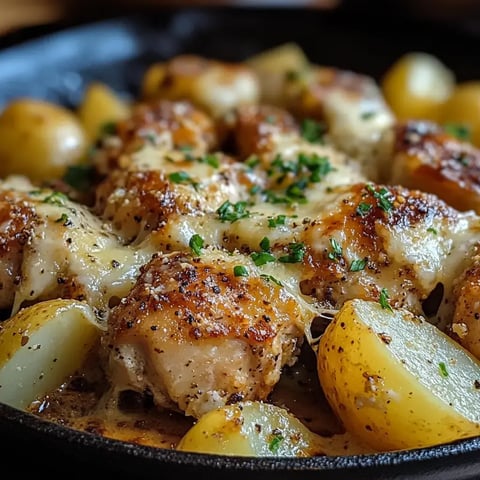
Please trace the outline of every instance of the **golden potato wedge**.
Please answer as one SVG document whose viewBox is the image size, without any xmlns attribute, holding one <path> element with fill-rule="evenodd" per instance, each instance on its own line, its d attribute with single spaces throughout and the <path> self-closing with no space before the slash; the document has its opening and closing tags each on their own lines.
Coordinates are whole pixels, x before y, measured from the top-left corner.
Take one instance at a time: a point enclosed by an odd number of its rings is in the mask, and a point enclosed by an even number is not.
<svg viewBox="0 0 480 480">
<path fill-rule="evenodd" d="M 445 334 L 423 319 L 401 310 L 391 311 L 374 302 L 354 300 L 345 303 L 321 338 L 318 350 L 318 373 L 325 394 L 333 409 L 345 425 L 346 429 L 376 449 L 383 451 L 433 446 L 480 434 L 480 362 Z"/>
<path fill-rule="evenodd" d="M 423 52 L 410 52 L 399 58 L 387 71 L 381 81 L 382 91 L 388 103 L 399 120 L 406 120 L 413 119 L 439 121 L 443 107 L 453 91 L 456 80 L 454 73 L 436 56 Z"/>
<path fill-rule="evenodd" d="M 159 89 L 162 83 L 167 72 L 166 65 L 160 62 L 155 62 L 148 67 L 145 72 L 142 79 L 141 86 L 141 98 L 146 101 L 151 100 L 156 98 Z"/>
<path fill-rule="evenodd" d="M 0 115 L 0 176 L 4 177 L 14 174 L 24 175 L 35 181 L 47 180 L 62 177 L 68 166 L 78 163 L 84 156 L 87 146 L 86 136 L 82 126 L 75 114 L 66 108 L 42 100 L 23 98 L 11 102 Z"/>
<path fill-rule="evenodd" d="M 340 434 L 327 437 L 323 437 L 309 430 L 300 420 L 283 408 L 267 403 L 251 401 L 244 401 L 208 412 L 186 433 L 177 446 L 177 450 L 224 455 L 253 456 L 257 457 L 266 456 L 278 456 L 303 457 L 315 455 L 335 455 L 356 454 L 372 452 L 372 449 L 361 444 L 348 434 Z"/>
<path fill-rule="evenodd" d="M 81 366 L 88 353 L 100 337 L 101 329 L 91 308 L 86 304 L 78 301 L 58 299 L 45 301 L 23 309 L 15 315 L 1 324 L 0 335 L 0 401 L 20 409 L 25 409 L 37 398 L 59 386 Z"/>
<path fill-rule="evenodd" d="M 102 127 L 108 123 L 120 121 L 128 117 L 130 110 L 128 103 L 119 97 L 110 87 L 103 83 L 99 82 L 93 82 L 87 87 L 82 101 L 78 108 L 77 114 L 89 139 L 90 143 L 94 142 L 100 135 L 102 131 Z"/>
</svg>

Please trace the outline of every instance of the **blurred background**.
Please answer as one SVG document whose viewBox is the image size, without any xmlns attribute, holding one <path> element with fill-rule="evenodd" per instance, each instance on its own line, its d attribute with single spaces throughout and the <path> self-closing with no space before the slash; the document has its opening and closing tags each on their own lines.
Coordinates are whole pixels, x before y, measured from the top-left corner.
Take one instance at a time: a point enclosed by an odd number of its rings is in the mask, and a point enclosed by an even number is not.
<svg viewBox="0 0 480 480">
<path fill-rule="evenodd" d="M 240 6 L 278 8 L 301 7 L 326 10 L 341 9 L 350 11 L 356 15 L 377 15 L 380 21 L 382 16 L 389 15 L 414 17 L 425 20 L 458 24 L 470 29 L 480 27 L 480 2 L 476 0 L 212 0 L 206 1 L 192 0 L 30 0 L 0 0 L 0 34 L 7 34 L 22 28 L 29 28 L 58 22 L 67 23 L 75 23 L 128 13 L 168 7 L 196 6 L 209 7 L 231 7 Z"/>
</svg>

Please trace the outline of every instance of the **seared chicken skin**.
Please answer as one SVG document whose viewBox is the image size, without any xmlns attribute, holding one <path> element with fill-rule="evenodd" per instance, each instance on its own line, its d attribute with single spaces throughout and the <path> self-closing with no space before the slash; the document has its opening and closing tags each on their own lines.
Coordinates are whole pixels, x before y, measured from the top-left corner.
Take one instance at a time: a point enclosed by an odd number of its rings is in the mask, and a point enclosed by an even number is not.
<svg viewBox="0 0 480 480">
<path fill-rule="evenodd" d="M 115 308 L 109 321 L 109 332 L 103 341 L 109 353 L 110 373 L 115 390 L 151 391 L 156 404 L 169 408 L 177 408 L 196 418 L 216 407 L 241 400 L 265 400 L 279 379 L 282 367 L 294 363 L 304 336 L 303 324 L 313 318 L 313 310 L 307 309 L 273 277 L 263 274 L 247 256 L 214 250 L 206 250 L 198 258 L 182 253 L 157 256 L 145 266 L 135 286 L 127 297 Z"/>
<path fill-rule="evenodd" d="M 409 188 L 421 189 L 437 195 L 452 206 L 460 210 L 473 210 L 480 214 L 480 151 L 471 144 L 460 140 L 447 133 L 438 125 L 427 122 L 411 122 L 396 126 L 396 137 L 390 182 L 401 184 Z"/>
</svg>

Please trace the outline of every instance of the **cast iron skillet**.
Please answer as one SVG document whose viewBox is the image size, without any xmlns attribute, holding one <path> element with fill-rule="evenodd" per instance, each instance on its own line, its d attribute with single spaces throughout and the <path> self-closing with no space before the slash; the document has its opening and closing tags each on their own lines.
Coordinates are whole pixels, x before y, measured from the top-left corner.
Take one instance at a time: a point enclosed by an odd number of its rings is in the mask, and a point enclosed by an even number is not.
<svg viewBox="0 0 480 480">
<path fill-rule="evenodd" d="M 94 79 L 105 81 L 123 95 L 134 97 L 138 94 L 141 75 L 151 62 L 181 53 L 197 53 L 227 60 L 240 60 L 263 49 L 288 41 L 297 41 L 313 61 L 367 73 L 378 79 L 392 62 L 405 51 L 422 50 L 436 54 L 456 71 L 459 79 L 480 78 L 480 64 L 477 56 L 479 39 L 476 34 L 454 26 L 438 25 L 414 21 L 397 13 L 393 16 L 343 11 L 329 13 L 290 9 L 269 10 L 251 9 L 208 9 L 169 10 L 103 20 L 71 27 L 57 26 L 55 32 L 18 43 L 18 37 L 3 40 L 4 49 L 0 51 L 0 108 L 11 99 L 26 95 L 50 100 L 74 107 L 81 98 L 85 84 Z M 357 479 L 382 480 L 409 479 L 462 480 L 480 478 L 480 437 L 436 448 L 365 456 L 277 459 L 259 459 L 191 454 L 134 445 L 103 438 L 97 435 L 70 430 L 0 404 L 0 468 L 22 478 L 27 475 L 56 478 L 83 479 L 88 475 L 105 475 L 109 478 L 166 478 L 172 475 L 193 475 L 197 478 L 222 479 L 301 479 L 311 478 L 344 480 Z"/>
</svg>

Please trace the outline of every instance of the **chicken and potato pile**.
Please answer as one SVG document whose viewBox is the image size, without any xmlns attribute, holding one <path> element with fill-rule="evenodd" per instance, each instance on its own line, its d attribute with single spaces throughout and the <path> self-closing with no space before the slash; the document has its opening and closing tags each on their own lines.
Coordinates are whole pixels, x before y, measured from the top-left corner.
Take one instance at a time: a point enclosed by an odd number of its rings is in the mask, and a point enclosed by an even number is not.
<svg viewBox="0 0 480 480">
<path fill-rule="evenodd" d="M 230 455 L 281 456 L 340 455 L 425 447 L 479 435 L 480 423 L 480 274 L 480 151 L 467 137 L 469 125 L 446 123 L 440 113 L 457 88 L 450 71 L 427 55 L 402 58 L 380 86 L 368 76 L 310 63 L 298 46 L 288 44 L 235 64 L 186 54 L 152 65 L 145 73 L 139 98 L 130 104 L 100 82 L 90 85 L 76 113 L 33 99 L 14 100 L 0 116 L 0 306 L 5 313 L 0 328 L 0 401 L 68 426 L 127 441 L 182 450 Z M 401 89 L 416 76 L 433 81 L 431 88 Z M 296 371 L 304 393 L 284 394 Z M 305 414 L 318 408 L 335 420 L 316 421 Z M 406 95 L 410 103 L 400 103 L 394 95 Z"/>
</svg>

